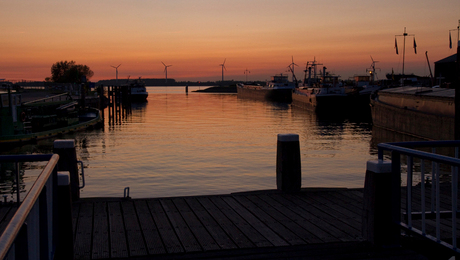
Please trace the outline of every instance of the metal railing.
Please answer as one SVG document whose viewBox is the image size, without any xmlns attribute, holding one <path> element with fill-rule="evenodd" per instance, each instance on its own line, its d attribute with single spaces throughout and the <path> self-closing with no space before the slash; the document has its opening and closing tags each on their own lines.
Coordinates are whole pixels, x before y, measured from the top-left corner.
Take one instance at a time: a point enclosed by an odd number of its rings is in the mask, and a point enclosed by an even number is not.
<svg viewBox="0 0 460 260">
<path fill-rule="evenodd" d="M 460 141 L 429 141 L 423 142 L 382 143 L 378 145 L 378 159 L 383 160 L 385 151 L 391 153 L 392 169 L 392 174 L 398 174 L 401 180 L 401 155 L 407 156 L 406 185 L 405 189 L 406 193 L 405 210 L 402 215 L 400 225 L 404 230 L 409 231 L 422 236 L 446 247 L 454 251 L 458 254 L 460 251 L 457 247 L 457 224 L 458 202 L 458 169 L 460 165 L 459 152 Z M 441 187 L 441 183 L 447 183 L 450 188 L 450 197 L 448 200 L 441 192 L 446 189 Z M 441 238 L 441 226 L 445 227 L 450 225 L 450 238 L 444 234 Z M 445 155 L 437 154 L 437 148 L 446 149 L 451 149 L 447 152 L 451 155 Z M 414 185 L 414 173 L 420 174 L 419 184 Z M 417 150 L 414 148 L 428 148 L 432 152 Z M 434 223 L 435 228 L 428 231 L 428 221 L 431 227 Z M 415 194 L 415 187 L 420 188 L 420 194 Z M 445 209 L 445 205 L 450 205 L 450 209 Z M 401 183 L 399 183 L 399 190 L 401 190 Z M 416 196 L 420 201 L 415 201 Z M 443 174 L 440 165 L 444 169 Z M 420 211 L 414 211 L 416 207 Z M 414 224 L 417 220 L 417 226 Z"/>
<path fill-rule="evenodd" d="M 0 162 L 14 162 L 18 165 L 18 162 L 47 161 L 48 162 L 22 202 L 6 228 L 0 238 L 0 259 L 54 259 L 57 240 L 57 203 L 56 199 L 57 185 L 57 164 L 59 159 L 58 155 L 47 154 L 49 155 L 10 155 L 0 156 Z"/>
</svg>

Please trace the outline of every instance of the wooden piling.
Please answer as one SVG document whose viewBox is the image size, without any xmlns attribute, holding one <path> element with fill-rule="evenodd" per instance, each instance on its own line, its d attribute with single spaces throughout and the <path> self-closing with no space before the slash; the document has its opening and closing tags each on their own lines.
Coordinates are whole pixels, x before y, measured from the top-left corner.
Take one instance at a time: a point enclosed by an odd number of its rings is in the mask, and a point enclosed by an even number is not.
<svg viewBox="0 0 460 260">
<path fill-rule="evenodd" d="M 367 166 L 364 191 L 362 227 L 363 238 L 377 246 L 399 246 L 400 242 L 400 228 L 394 221 L 395 210 L 399 211 L 400 205 L 395 205 L 396 201 L 394 198 L 394 179 L 392 175 L 392 163 L 388 161 L 373 160 L 367 162 Z"/>
<path fill-rule="evenodd" d="M 277 181 L 277 189 L 286 192 L 295 192 L 300 191 L 301 187 L 301 165 L 300 154 L 299 135 L 295 134 L 278 134 L 277 149 L 276 177 Z"/>
<path fill-rule="evenodd" d="M 64 139 L 60 140 L 54 140 L 54 147 L 53 152 L 59 155 L 59 159 L 58 166 L 59 171 L 69 171 L 70 175 L 70 183 L 71 187 L 72 201 L 78 201 L 80 197 L 79 184 L 79 180 L 77 160 L 75 145 L 75 140 L 71 139 Z"/>
</svg>

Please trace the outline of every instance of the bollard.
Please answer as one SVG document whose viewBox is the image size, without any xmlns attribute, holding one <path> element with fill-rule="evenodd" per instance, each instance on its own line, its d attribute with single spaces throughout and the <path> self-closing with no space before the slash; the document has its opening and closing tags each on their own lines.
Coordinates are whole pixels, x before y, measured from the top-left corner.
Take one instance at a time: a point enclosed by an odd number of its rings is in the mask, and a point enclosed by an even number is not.
<svg viewBox="0 0 460 260">
<path fill-rule="evenodd" d="M 57 173 L 58 183 L 57 197 L 58 219 L 58 243 L 57 243 L 55 259 L 73 259 L 74 256 L 72 220 L 72 204 L 70 184 L 70 175 L 68 171 L 60 171 Z"/>
<path fill-rule="evenodd" d="M 75 140 L 71 139 L 66 139 L 62 140 L 54 140 L 54 147 L 53 152 L 59 155 L 58 170 L 61 171 L 69 171 L 70 175 L 70 183 L 71 187 L 72 201 L 78 201 L 80 196 L 79 185 L 79 181 L 77 161 L 75 145 Z"/>
<path fill-rule="evenodd" d="M 295 192 L 300 191 L 301 187 L 301 163 L 300 154 L 299 135 L 295 134 L 278 134 L 277 147 L 276 175 L 277 189 L 286 192 Z"/>
<path fill-rule="evenodd" d="M 394 214 L 398 214 L 399 205 L 395 204 L 395 200 L 394 195 L 399 193 L 395 191 L 393 174 L 392 173 L 392 165 L 391 161 L 373 160 L 367 162 L 363 199 L 362 233 L 364 238 L 376 246 L 383 246 L 388 247 L 399 246 L 400 242 L 400 228 L 394 220 Z"/>
</svg>

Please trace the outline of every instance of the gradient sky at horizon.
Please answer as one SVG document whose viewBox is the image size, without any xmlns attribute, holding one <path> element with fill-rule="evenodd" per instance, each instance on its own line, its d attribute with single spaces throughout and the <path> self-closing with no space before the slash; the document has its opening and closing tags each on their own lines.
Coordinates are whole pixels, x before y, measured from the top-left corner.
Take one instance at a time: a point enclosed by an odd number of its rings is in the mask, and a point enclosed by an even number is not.
<svg viewBox="0 0 460 260">
<path fill-rule="evenodd" d="M 94 72 L 92 81 L 115 78 L 115 69 L 111 67 L 120 64 L 118 78 L 165 78 L 163 62 L 168 65 L 168 77 L 181 81 L 187 80 L 214 81 L 221 79 L 221 64 L 226 59 L 225 80 L 245 80 L 244 70 L 249 69 L 248 80 L 267 80 L 274 74 L 285 73 L 292 57 L 299 67 L 295 67 L 297 78 L 303 78 L 306 62 L 314 59 L 326 66 L 328 70 L 344 79 L 357 74 L 363 75 L 372 63 L 370 56 L 377 61 L 378 77 L 382 78 L 393 69 L 395 73 L 402 73 L 402 59 L 403 37 L 397 37 L 400 56 L 396 55 L 394 47 L 395 35 L 402 35 L 406 26 L 408 34 L 415 34 L 418 54 L 414 54 L 412 36 L 406 38 L 405 72 L 424 76 L 430 74 L 425 55 L 426 50 L 433 70 L 436 61 L 456 53 L 457 31 L 452 31 L 453 49 L 449 49 L 449 30 L 458 28 L 460 16 L 460 0 L 416 0 L 397 1 L 351 0 L 347 1 L 331 0 L 316 1 L 294 0 L 168 0 L 88 0 L 72 1 L 50 0 L 3 0 L 0 4 L 0 25 L 2 33 L 0 40 L 0 79 L 15 80 L 42 80 L 50 75 L 51 65 L 57 61 L 72 60 L 89 66 Z"/>
</svg>

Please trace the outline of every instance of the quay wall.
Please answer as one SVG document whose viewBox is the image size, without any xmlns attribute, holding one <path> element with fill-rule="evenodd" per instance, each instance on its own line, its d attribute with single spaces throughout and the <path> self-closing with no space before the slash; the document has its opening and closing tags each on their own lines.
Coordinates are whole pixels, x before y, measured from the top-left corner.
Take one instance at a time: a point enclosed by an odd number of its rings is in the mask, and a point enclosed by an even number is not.
<svg viewBox="0 0 460 260">
<path fill-rule="evenodd" d="M 440 114 L 439 113 L 433 114 L 423 111 L 412 109 L 408 106 L 398 107 L 373 100 L 371 104 L 373 124 L 375 126 L 410 135 L 428 140 L 454 140 L 454 117 Z"/>
</svg>

